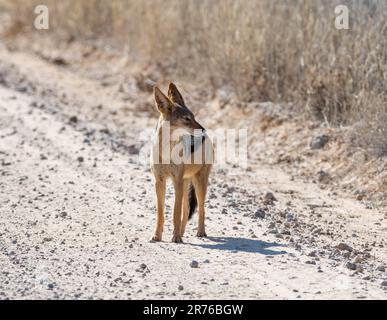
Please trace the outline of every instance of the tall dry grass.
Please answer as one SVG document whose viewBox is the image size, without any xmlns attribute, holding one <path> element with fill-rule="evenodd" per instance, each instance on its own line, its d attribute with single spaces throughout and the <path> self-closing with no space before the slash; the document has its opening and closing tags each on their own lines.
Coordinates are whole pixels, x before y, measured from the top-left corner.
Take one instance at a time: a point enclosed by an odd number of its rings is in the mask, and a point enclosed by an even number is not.
<svg viewBox="0 0 387 320">
<path fill-rule="evenodd" d="M 315 117 L 331 125 L 355 125 L 357 142 L 382 154 L 387 154 L 387 2 L 383 0 L 331 0 L 145 0 L 87 0 L 47 1 L 23 0 L 0 0 L 0 6 L 25 23 L 32 24 L 32 6 L 44 2 L 50 7 L 51 32 L 58 36 L 69 36 L 79 39 L 98 39 L 122 48 L 126 47 L 133 53 L 167 66 L 181 77 L 203 81 L 217 87 L 226 85 L 234 90 L 242 100 L 294 101 L 302 113 Z M 334 9 L 337 4 L 346 4 L 350 10 L 350 30 L 336 30 L 334 26 Z"/>
</svg>

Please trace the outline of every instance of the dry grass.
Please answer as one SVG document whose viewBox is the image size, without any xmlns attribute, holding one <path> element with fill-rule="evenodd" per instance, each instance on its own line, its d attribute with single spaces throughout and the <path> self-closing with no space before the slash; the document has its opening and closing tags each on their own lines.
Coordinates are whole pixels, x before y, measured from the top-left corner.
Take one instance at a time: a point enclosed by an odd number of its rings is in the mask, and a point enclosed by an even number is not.
<svg viewBox="0 0 387 320">
<path fill-rule="evenodd" d="M 387 154 L 387 2 L 383 0 L 326 1 L 322 0 L 195 0 L 129 0 L 89 0 L 85 1 L 73 0 L 63 1 L 45 0 L 50 9 L 51 30 L 56 36 L 80 39 L 98 39 L 169 67 L 178 76 L 219 87 L 226 86 L 233 88 L 242 101 L 255 100 L 286 101 L 296 102 L 303 114 L 311 115 L 331 125 L 356 125 L 356 142 L 381 154 Z M 33 24 L 32 6 L 43 1 L 23 0 L 0 0 L 0 5 L 24 23 Z M 334 7 L 343 3 L 350 8 L 351 30 L 335 30 L 334 25 Z"/>
</svg>

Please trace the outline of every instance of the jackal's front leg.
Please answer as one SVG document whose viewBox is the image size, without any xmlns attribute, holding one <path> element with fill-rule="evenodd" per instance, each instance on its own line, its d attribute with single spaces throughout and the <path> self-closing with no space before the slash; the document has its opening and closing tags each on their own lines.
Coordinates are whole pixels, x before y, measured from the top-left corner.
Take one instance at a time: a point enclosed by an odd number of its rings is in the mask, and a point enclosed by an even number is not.
<svg viewBox="0 0 387 320">
<path fill-rule="evenodd" d="M 152 236 L 152 240 L 156 241 L 160 241 L 162 240 L 162 236 L 164 223 L 164 213 L 165 201 L 166 185 L 166 181 L 163 179 L 156 179 L 155 188 L 156 188 L 157 202 L 157 209 L 156 228 L 155 233 L 153 237 Z"/>
<path fill-rule="evenodd" d="M 182 179 L 174 182 L 175 194 L 175 198 L 174 209 L 173 218 L 174 228 L 172 242 L 178 243 L 182 242 L 181 232 L 182 208 L 183 188 L 184 184 Z"/>
<path fill-rule="evenodd" d="M 195 188 L 196 195 L 198 200 L 198 211 L 199 215 L 197 237 L 207 237 L 205 229 L 205 210 L 204 206 L 207 189 L 209 173 L 211 167 L 205 166 L 200 171 L 193 179 L 193 183 Z"/>
</svg>

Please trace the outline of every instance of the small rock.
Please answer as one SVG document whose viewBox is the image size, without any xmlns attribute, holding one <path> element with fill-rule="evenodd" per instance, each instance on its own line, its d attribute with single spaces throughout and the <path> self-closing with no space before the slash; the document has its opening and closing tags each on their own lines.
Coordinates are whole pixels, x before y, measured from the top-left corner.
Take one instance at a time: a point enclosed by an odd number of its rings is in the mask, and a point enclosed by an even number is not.
<svg viewBox="0 0 387 320">
<path fill-rule="evenodd" d="M 312 233 L 313 235 L 317 235 L 321 234 L 322 230 L 322 228 L 316 228 L 318 229 L 314 229 Z"/>
<path fill-rule="evenodd" d="M 319 178 L 317 178 L 320 183 L 328 183 L 330 179 L 330 175 L 325 171 L 323 170 L 321 170 L 317 173 L 318 177 Z"/>
<path fill-rule="evenodd" d="M 287 214 L 286 212 L 286 219 L 289 223 L 290 222 L 294 220 L 294 215 L 293 214 L 288 212 Z"/>
<path fill-rule="evenodd" d="M 364 271 L 364 267 L 360 264 L 356 264 L 356 271 L 359 272 L 363 272 Z"/>
<path fill-rule="evenodd" d="M 60 57 L 56 57 L 51 60 L 53 64 L 60 66 L 67 66 L 68 64 L 68 63 L 64 58 Z"/>
<path fill-rule="evenodd" d="M 198 268 L 199 267 L 199 263 L 195 260 L 194 260 L 190 263 L 190 267 L 193 268 Z"/>
<path fill-rule="evenodd" d="M 316 257 L 317 253 L 315 250 L 313 251 L 312 251 L 307 255 L 310 257 Z"/>
<path fill-rule="evenodd" d="M 385 270 L 386 270 L 384 265 L 379 265 L 377 268 L 378 271 L 385 272 Z"/>
<path fill-rule="evenodd" d="M 29 89 L 25 86 L 22 85 L 18 86 L 15 88 L 18 92 L 27 92 L 28 90 Z"/>
<path fill-rule="evenodd" d="M 181 284 L 180 286 L 179 284 L 178 289 L 180 291 L 184 290 L 184 288 Z"/>
<path fill-rule="evenodd" d="M 77 123 L 78 121 L 78 120 L 77 116 L 72 116 L 69 118 L 69 122 L 72 123 Z"/>
<path fill-rule="evenodd" d="M 254 214 L 255 217 L 257 218 L 264 219 L 266 215 L 265 211 L 261 209 L 257 209 L 257 210 Z"/>
<path fill-rule="evenodd" d="M 273 205 L 276 200 L 277 202 L 277 200 L 273 194 L 274 193 L 268 192 L 267 192 L 264 197 L 263 202 L 266 205 Z"/>
<path fill-rule="evenodd" d="M 356 196 L 356 200 L 360 201 L 364 200 L 364 199 L 366 195 L 364 194 L 359 194 Z"/>
<path fill-rule="evenodd" d="M 386 287 L 387 287 L 387 280 L 384 280 L 381 284 L 381 286 Z"/>
<path fill-rule="evenodd" d="M 352 252 L 353 250 L 353 248 L 348 245 L 344 243 L 341 243 L 337 245 L 336 248 L 337 249 L 341 251 L 347 251 Z"/>
<path fill-rule="evenodd" d="M 134 145 L 132 145 L 128 147 L 128 153 L 132 155 L 136 155 L 139 154 L 139 150 L 140 152 L 139 148 L 138 148 Z"/>
<path fill-rule="evenodd" d="M 349 259 L 351 255 L 352 254 L 348 251 L 347 251 L 343 253 L 342 256 L 347 259 Z"/>
<path fill-rule="evenodd" d="M 356 256 L 356 257 L 354 261 L 356 263 L 361 263 L 365 261 L 363 260 L 365 260 L 363 256 Z"/>
<path fill-rule="evenodd" d="M 356 270 L 357 268 L 357 264 L 352 262 L 347 262 L 346 265 L 347 268 L 351 270 Z"/>
<path fill-rule="evenodd" d="M 355 190 L 353 194 L 355 195 L 357 200 L 360 201 L 362 201 L 366 196 L 366 191 L 361 189 L 356 189 L 358 190 Z"/>
<path fill-rule="evenodd" d="M 267 227 L 270 229 L 276 228 L 275 227 L 275 223 L 274 222 L 270 222 L 269 226 Z"/>
<path fill-rule="evenodd" d="M 310 148 L 313 150 L 318 150 L 324 148 L 324 147 L 329 141 L 329 136 L 325 135 L 321 135 L 313 138 L 310 144 Z"/>
<path fill-rule="evenodd" d="M 54 288 L 54 284 L 50 283 L 48 285 L 48 289 L 51 290 Z"/>
</svg>

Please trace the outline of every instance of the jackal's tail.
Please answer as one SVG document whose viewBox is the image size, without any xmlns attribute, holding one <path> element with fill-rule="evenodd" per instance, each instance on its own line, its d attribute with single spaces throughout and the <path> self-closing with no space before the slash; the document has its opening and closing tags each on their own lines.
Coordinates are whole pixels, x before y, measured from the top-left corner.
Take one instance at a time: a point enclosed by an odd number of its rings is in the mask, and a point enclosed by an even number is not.
<svg viewBox="0 0 387 320">
<path fill-rule="evenodd" d="M 197 206 L 197 200 L 195 191 L 194 187 L 191 182 L 189 189 L 189 194 L 188 198 L 189 204 L 189 219 L 191 219 L 194 213 Z"/>
</svg>

